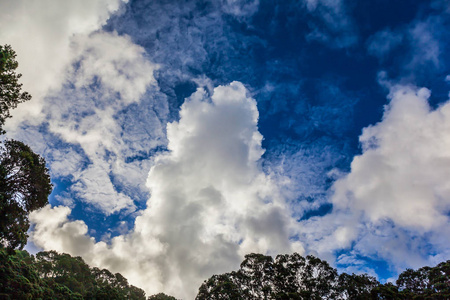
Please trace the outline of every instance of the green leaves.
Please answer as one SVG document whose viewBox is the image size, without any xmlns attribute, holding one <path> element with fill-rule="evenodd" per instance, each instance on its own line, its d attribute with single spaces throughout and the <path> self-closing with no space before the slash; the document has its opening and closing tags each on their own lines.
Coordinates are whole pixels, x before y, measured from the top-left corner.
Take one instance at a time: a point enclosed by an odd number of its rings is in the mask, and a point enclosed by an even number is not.
<svg viewBox="0 0 450 300">
<path fill-rule="evenodd" d="M 1 253 L 5 253 L 4 257 L 0 256 L 0 276 L 5 279 L 0 286 L 0 298 L 2 292 L 6 295 L 16 295 L 14 291 L 8 287 L 11 285 L 22 286 L 24 291 L 33 295 L 32 299 L 75 299 L 116 299 L 145 300 L 145 293 L 143 290 L 128 284 L 128 280 L 119 273 L 113 274 L 106 269 L 90 268 L 81 257 L 73 257 L 68 254 L 61 254 L 54 251 L 45 251 L 37 253 L 35 258 L 31 256 L 25 251 L 17 251 L 8 257 L 3 249 Z M 14 264 L 20 264 L 21 268 L 17 268 Z M 6 267 L 7 273 L 1 273 Z M 13 298 L 11 299 L 28 299 L 26 298 Z M 45 294 L 50 296 L 41 296 Z"/>
</svg>

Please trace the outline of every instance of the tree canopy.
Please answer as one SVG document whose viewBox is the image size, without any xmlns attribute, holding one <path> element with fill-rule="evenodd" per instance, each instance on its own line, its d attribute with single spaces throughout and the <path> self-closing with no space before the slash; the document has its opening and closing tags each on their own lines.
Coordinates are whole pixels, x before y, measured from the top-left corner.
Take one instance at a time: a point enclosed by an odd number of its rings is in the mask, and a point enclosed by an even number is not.
<svg viewBox="0 0 450 300">
<path fill-rule="evenodd" d="M 48 197 L 52 189 L 48 170 L 45 165 L 45 160 L 40 156 L 32 151 L 30 147 L 19 141 L 9 140 L 0 143 L 0 244 L 10 249 L 23 248 L 27 240 L 27 231 L 29 227 L 28 214 L 48 203 Z M 18 66 L 15 51 L 8 45 L 0 46 L 0 135 L 5 133 L 3 126 L 7 118 L 11 117 L 10 110 L 14 108 L 20 103 L 28 100 L 32 97 L 28 93 L 21 90 L 22 84 L 18 82 L 21 75 L 14 72 Z"/>
<path fill-rule="evenodd" d="M 247 254 L 238 271 L 213 276 L 204 282 L 199 289 L 196 300 L 217 299 L 271 299 L 275 300 L 318 299 L 348 299 L 355 300 L 378 299 L 450 299 L 450 261 L 441 263 L 434 268 L 426 267 L 416 270 L 407 270 L 399 275 L 397 286 L 391 283 L 381 284 L 375 278 L 365 274 L 359 275 L 343 273 L 339 275 L 336 269 L 332 268 L 327 262 L 313 256 L 303 257 L 296 253 L 290 255 L 278 255 L 275 259 L 261 254 Z"/>
<path fill-rule="evenodd" d="M 22 84 L 18 82 L 22 75 L 15 73 L 19 63 L 16 60 L 16 53 L 9 44 L 4 46 L 0 45 L 0 134 L 4 134 L 5 132 L 3 128 L 6 119 L 11 117 L 10 110 L 16 108 L 19 103 L 30 100 L 32 96 L 26 92 L 22 91 Z"/>
<path fill-rule="evenodd" d="M 26 243 L 29 226 L 28 214 L 48 203 L 48 197 L 52 189 L 49 172 L 45 165 L 45 161 L 42 157 L 35 153 L 26 145 L 21 142 L 13 140 L 9 140 L 0 145 L 0 241 L 2 245 L 12 249 L 17 248 L 22 249 Z"/>
<path fill-rule="evenodd" d="M 79 300 L 83 299 L 106 300 L 116 299 L 145 300 L 145 292 L 141 289 L 128 284 L 128 280 L 119 273 L 113 274 L 109 270 L 89 267 L 81 257 L 73 257 L 68 254 L 61 254 L 54 251 L 42 252 L 37 253 L 36 258 L 25 251 L 15 251 L 13 255 L 8 255 L 4 249 L 0 249 L 0 299 L 66 299 Z"/>
</svg>

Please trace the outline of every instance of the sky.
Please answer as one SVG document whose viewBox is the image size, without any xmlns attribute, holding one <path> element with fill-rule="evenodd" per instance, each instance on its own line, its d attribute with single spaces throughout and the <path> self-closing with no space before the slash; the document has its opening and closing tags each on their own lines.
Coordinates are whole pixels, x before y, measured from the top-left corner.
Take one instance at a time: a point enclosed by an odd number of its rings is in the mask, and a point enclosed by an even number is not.
<svg viewBox="0 0 450 300">
<path fill-rule="evenodd" d="M 212 275 L 237 270 L 245 254 L 254 252 L 275 255 L 296 252 L 323 258 L 343 273 L 368 273 L 383 282 L 394 280 L 405 268 L 417 268 L 450 259 L 450 30 L 450 4 L 446 1 L 387 0 L 371 1 L 326 0 L 278 1 L 252 0 L 127 0 L 33 1 L 19 0 L 0 0 L 0 42 L 15 48 L 24 89 L 34 97 L 30 102 L 20 104 L 6 124 L 7 136 L 25 142 L 46 159 L 54 187 L 47 206 L 31 214 L 28 251 L 55 250 L 82 257 L 88 264 L 121 273 L 133 284 L 145 290 L 148 295 L 162 292 L 184 299 L 193 299 L 201 283 Z"/>
</svg>

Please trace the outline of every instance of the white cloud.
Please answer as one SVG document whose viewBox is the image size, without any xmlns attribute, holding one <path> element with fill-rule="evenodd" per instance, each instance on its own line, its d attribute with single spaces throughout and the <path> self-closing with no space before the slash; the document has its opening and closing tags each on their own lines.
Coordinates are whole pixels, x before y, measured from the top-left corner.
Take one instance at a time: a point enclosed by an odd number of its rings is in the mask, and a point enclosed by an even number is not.
<svg viewBox="0 0 450 300">
<path fill-rule="evenodd" d="M 398 225 L 423 230 L 430 230 L 438 228 L 449 222 L 446 212 L 450 209 L 450 186 L 447 179 L 450 175 L 450 104 L 446 103 L 433 112 L 427 102 L 430 92 L 426 89 L 415 89 L 411 87 L 394 86 L 390 95 L 391 101 L 385 112 L 382 122 L 364 129 L 360 139 L 364 151 L 362 155 L 355 157 L 351 165 L 351 173 L 336 182 L 333 202 L 337 207 L 363 211 L 373 221 L 389 219 Z"/>
<path fill-rule="evenodd" d="M 134 44 L 128 36 L 120 36 L 114 32 L 110 33 L 99 31 L 111 14 L 118 11 L 122 1 L 44 1 L 27 4 L 23 1 L 5 1 L 0 4 L 0 21 L 3 29 L 0 36 L 5 43 L 10 43 L 17 52 L 25 89 L 33 95 L 33 99 L 14 110 L 14 116 L 8 124 L 8 136 L 25 141 L 46 158 L 54 179 L 72 180 L 74 185 L 69 187 L 70 194 L 57 198 L 66 203 L 72 198 L 78 196 L 79 200 L 92 204 L 106 214 L 116 213 L 122 209 L 134 210 L 133 200 L 139 201 L 148 190 L 142 174 L 146 174 L 150 167 L 148 159 L 143 153 L 165 143 L 164 128 L 160 121 L 167 113 L 167 102 L 158 91 L 153 73 L 158 67 L 150 62 L 144 49 Z M 137 154 L 143 158 L 126 161 Z M 23 17 L 23 22 L 16 21 Z"/>
<path fill-rule="evenodd" d="M 134 211 L 135 207 L 132 199 L 122 193 L 117 192 L 109 177 L 110 169 L 110 165 L 97 161 L 81 172 L 75 172 L 76 179 L 74 179 L 75 183 L 71 186 L 71 190 L 76 194 L 78 198 L 102 210 L 106 214 L 110 214 L 125 209 L 132 211 Z"/>
<path fill-rule="evenodd" d="M 98 33 L 85 37 L 79 37 L 75 44 L 77 54 L 73 68 L 67 72 L 68 82 L 75 88 L 60 91 L 47 101 L 46 106 L 49 115 L 48 119 L 50 131 L 61 136 L 64 141 L 81 145 L 87 156 L 91 158 L 96 155 L 103 156 L 105 151 L 120 152 L 125 147 L 120 137 L 121 125 L 116 119 L 118 113 L 134 102 L 139 102 L 144 94 L 155 82 L 153 74 L 156 67 L 147 60 L 143 49 L 133 44 L 128 37 L 123 37 L 113 33 Z"/>
<path fill-rule="evenodd" d="M 147 184 L 151 191 L 148 207 L 136 219 L 134 228 L 131 233 L 113 238 L 110 245 L 100 242 L 96 243 L 87 234 L 87 227 L 82 221 L 68 221 L 70 210 L 64 207 L 46 208 L 32 214 L 31 219 L 35 230 L 31 232 L 31 240 L 38 246 L 82 256 L 91 264 L 107 268 L 114 272 L 121 272 L 132 283 L 143 288 L 150 294 L 163 291 L 178 297 L 193 298 L 202 281 L 215 273 L 220 273 L 237 268 L 244 255 L 251 252 L 273 253 L 304 252 L 299 242 L 291 242 L 290 238 L 295 235 L 296 221 L 292 218 L 277 188 L 269 176 L 261 171 L 260 160 L 263 151 L 261 144 L 262 137 L 257 129 L 258 113 L 255 100 L 249 97 L 244 86 L 236 81 L 227 86 L 217 87 L 210 99 L 204 90 L 200 89 L 185 102 L 181 109 L 179 122 L 170 123 L 167 128 L 169 152 L 157 154 L 148 176 Z"/>
<path fill-rule="evenodd" d="M 126 36 L 98 31 L 104 25 L 111 15 L 119 10 L 123 1 L 43 1 L 30 3 L 23 1 L 3 1 L 0 5 L 0 24 L 3 29 L 0 36 L 3 42 L 11 44 L 18 54 L 19 70 L 23 75 L 24 89 L 33 94 L 33 100 L 19 106 L 14 112 L 14 117 L 7 123 L 8 135 L 26 142 L 47 158 L 53 178 L 66 177 L 75 184 L 68 189 L 74 193 L 57 198 L 66 203 L 74 200 L 69 197 L 79 196 L 79 200 L 92 204 L 107 214 L 113 213 L 123 209 L 134 210 L 134 202 L 129 196 L 117 191 L 116 183 L 129 184 L 130 188 L 145 189 L 145 181 L 137 171 L 143 169 L 146 174 L 150 164 L 142 161 L 126 163 L 126 158 L 143 149 L 148 150 L 161 144 L 164 135 L 154 107 L 148 100 L 144 103 L 147 121 L 127 119 L 127 109 L 133 104 L 138 107 L 145 93 L 157 93 L 153 73 L 157 66 L 149 62 L 143 48 L 136 45 Z M 131 128 L 135 140 L 130 142 L 128 136 Z M 163 107 L 164 99 L 161 99 L 161 116 L 165 115 Z M 145 129 L 137 130 L 141 125 Z"/>
<path fill-rule="evenodd" d="M 71 50 L 71 44 L 73 36 L 84 35 L 99 29 L 104 24 L 111 14 L 119 10 L 122 1 L 118 0 L 108 1 L 104 0 L 62 1 L 42 0 L 44 1 L 6 0 L 0 2 L 0 39 L 2 43 L 11 44 L 18 56 L 19 65 L 18 72 L 23 74 L 22 80 L 24 90 L 28 91 L 33 97 L 31 101 L 21 105 L 13 111 L 14 118 L 10 119 L 7 124 L 9 131 L 15 129 L 18 124 L 24 120 L 33 124 L 39 124 L 42 120 L 43 99 L 51 89 L 58 89 L 64 80 L 64 70 L 70 64 L 73 57 Z"/>
<path fill-rule="evenodd" d="M 102 32 L 92 34 L 88 36 L 78 36 L 73 39 L 73 46 L 76 60 L 80 63 L 76 65 L 76 69 L 72 74 L 71 80 L 76 88 L 88 87 L 90 85 L 100 85 L 110 93 L 101 95 L 106 98 L 117 98 L 113 93 L 118 93 L 121 100 L 121 105 L 129 104 L 140 100 L 140 98 L 145 92 L 149 84 L 155 84 L 153 72 L 157 67 L 149 62 L 145 57 L 145 49 L 134 44 L 128 36 L 120 36 L 116 33 L 108 33 Z"/>
<path fill-rule="evenodd" d="M 59 176 L 70 175 L 74 184 L 69 188 L 81 200 L 93 205 L 104 213 L 109 214 L 125 209 L 134 210 L 133 200 L 122 192 L 118 192 L 115 186 L 118 182 L 112 182 L 111 175 L 123 185 L 128 184 L 139 189 L 145 189 L 142 177 L 142 167 L 146 166 L 148 171 L 149 165 L 142 161 L 126 163 L 125 159 L 147 146 L 146 151 L 160 144 L 163 136 L 162 127 L 155 112 L 147 114 L 145 122 L 137 125 L 135 121 L 123 120 L 123 116 L 128 115 L 124 111 L 132 104 L 139 105 L 145 93 L 158 93 L 153 75 L 156 66 L 148 61 L 142 48 L 132 43 L 128 37 L 110 33 L 99 32 L 86 36 L 79 36 L 73 39 L 74 63 L 67 73 L 67 85 L 73 88 L 65 87 L 46 98 L 45 106 L 49 132 L 67 143 L 82 148 L 74 157 L 82 158 L 76 163 L 49 152 L 49 162 L 55 175 Z M 130 127 L 133 131 L 133 138 L 141 139 L 140 144 L 126 141 Z M 153 134 L 136 132 L 135 127 L 151 125 L 145 130 L 151 130 Z M 152 99 L 146 99 L 144 105 L 151 105 Z M 60 148 L 59 152 L 75 152 Z M 87 167 L 79 162 L 90 162 Z"/>
<path fill-rule="evenodd" d="M 99 30 L 113 12 L 118 10 L 121 2 L 93 1 L 47 3 L 49 7 L 45 7 L 44 3 L 26 5 L 20 1 L 12 2 L 1 2 L 5 9 L 0 14 L 8 12 L 6 19 L 34 15 L 23 24 L 16 22 L 6 23 L 0 37 L 5 36 L 4 41 L 10 43 L 17 51 L 25 89 L 33 95 L 33 101 L 19 106 L 8 128 L 8 136 L 25 141 L 46 158 L 55 179 L 71 180 L 74 185 L 68 188 L 70 193 L 59 199 L 67 204 L 71 197 L 92 204 L 106 214 L 116 213 L 122 209 L 134 210 L 134 201 L 140 201 L 148 191 L 142 174 L 148 173 L 150 163 L 145 153 L 165 143 L 164 127 L 161 122 L 168 113 L 167 101 L 158 90 L 153 73 L 159 67 L 149 61 L 145 49 L 134 44 L 128 36 L 120 36 L 114 32 L 110 33 Z M 128 159 L 136 155 L 140 155 L 139 159 Z M 35 42 L 31 47 L 30 42 Z"/>
<path fill-rule="evenodd" d="M 360 137 L 363 153 L 355 157 L 351 165 L 351 171 L 336 181 L 332 188 L 331 200 L 334 206 L 332 213 L 321 217 L 314 217 L 300 222 L 300 240 L 304 241 L 306 251 L 316 254 L 330 261 L 334 261 L 334 250 L 351 250 L 351 257 L 364 257 L 387 262 L 392 271 L 399 272 L 407 268 L 416 268 L 437 263 L 449 258 L 450 246 L 443 240 L 448 240 L 448 228 L 450 224 L 448 213 L 450 209 L 450 185 L 448 181 L 450 174 L 450 102 L 446 102 L 433 111 L 428 104 L 429 90 L 412 86 L 390 85 L 390 103 L 386 106 L 383 121 L 364 129 Z M 342 256 L 334 262 L 344 271 L 349 270 L 361 272 L 371 271 L 362 266 L 342 263 Z M 432 248 L 438 256 L 429 255 Z"/>
</svg>

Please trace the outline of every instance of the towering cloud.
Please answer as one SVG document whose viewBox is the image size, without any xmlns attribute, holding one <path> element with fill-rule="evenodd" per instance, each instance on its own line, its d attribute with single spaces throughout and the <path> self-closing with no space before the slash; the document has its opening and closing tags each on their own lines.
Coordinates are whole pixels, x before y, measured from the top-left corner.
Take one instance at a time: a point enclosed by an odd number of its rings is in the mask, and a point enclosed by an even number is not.
<svg viewBox="0 0 450 300">
<path fill-rule="evenodd" d="M 257 128 L 258 114 L 255 100 L 249 97 L 244 86 L 238 82 L 215 88 L 211 97 L 201 88 L 181 106 L 179 122 L 170 123 L 167 129 L 168 151 L 157 154 L 147 180 L 151 195 L 146 208 L 136 220 L 134 229 L 131 233 L 113 238 L 110 245 L 101 242 L 97 243 L 87 235 L 87 227 L 82 221 L 68 221 L 70 210 L 63 207 L 48 207 L 30 216 L 35 227 L 31 238 L 36 245 L 48 249 L 53 249 L 83 256 L 89 263 L 120 272 L 128 278 L 130 282 L 143 288 L 149 293 L 164 291 L 179 297 L 193 298 L 201 282 L 212 274 L 236 268 L 244 254 L 251 252 L 274 253 L 298 251 L 303 252 L 301 244 L 289 240 L 295 233 L 295 223 L 270 176 L 262 173 L 260 161 L 263 150 L 261 146 L 262 137 Z"/>
</svg>

